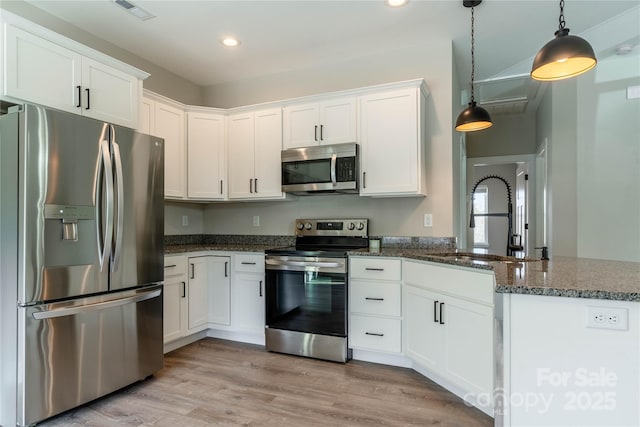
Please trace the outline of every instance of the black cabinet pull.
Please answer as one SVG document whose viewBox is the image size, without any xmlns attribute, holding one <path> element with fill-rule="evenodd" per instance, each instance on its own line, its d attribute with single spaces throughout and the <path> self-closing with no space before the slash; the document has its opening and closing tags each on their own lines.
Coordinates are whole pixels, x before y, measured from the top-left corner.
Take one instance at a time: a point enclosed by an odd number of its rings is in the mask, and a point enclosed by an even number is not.
<svg viewBox="0 0 640 427">
<path fill-rule="evenodd" d="M 376 268 L 366 267 L 365 270 L 368 271 L 376 271 L 380 272 L 384 271 L 384 268 Z"/>
<path fill-rule="evenodd" d="M 366 189 L 366 172 L 363 172 L 363 188 Z"/>
<path fill-rule="evenodd" d="M 243 265 L 256 265 L 256 262 L 246 262 L 244 261 L 240 263 Z"/>
<path fill-rule="evenodd" d="M 323 125 L 320 125 L 320 139 L 322 142 L 323 138 Z"/>
<path fill-rule="evenodd" d="M 191 274 L 190 278 L 193 279 L 195 278 L 195 265 L 192 263 L 190 264 L 191 268 Z"/>
<path fill-rule="evenodd" d="M 439 317 L 440 315 L 439 323 L 442 325 L 446 324 L 445 323 L 443 319 L 443 307 L 445 303 L 443 302 L 440 303 L 439 312 Z"/>
<path fill-rule="evenodd" d="M 182 281 L 184 282 L 180 282 L 182 283 L 182 298 L 185 298 L 186 296 L 186 282 Z"/>
<path fill-rule="evenodd" d="M 366 300 L 379 301 L 384 301 L 384 298 L 369 297 L 365 297 Z"/>
<path fill-rule="evenodd" d="M 256 178 L 254 178 L 254 192 L 257 193 L 258 193 L 258 179 Z"/>
<path fill-rule="evenodd" d="M 220 180 L 220 193 L 222 196 L 223 192 L 223 180 Z"/>
<path fill-rule="evenodd" d="M 224 265 L 224 277 L 228 277 L 228 262 L 225 262 Z"/>
<path fill-rule="evenodd" d="M 366 335 L 382 337 L 384 336 L 384 334 L 378 333 L 365 332 Z"/>
<path fill-rule="evenodd" d="M 78 96 L 78 103 L 76 107 L 80 108 L 81 106 L 81 86 L 79 85 L 77 86 Z"/>
<path fill-rule="evenodd" d="M 437 306 L 439 302 L 440 301 L 434 301 L 433 314 L 434 312 L 434 323 L 438 323 L 437 314 Z"/>
<path fill-rule="evenodd" d="M 314 140 L 317 141 L 318 141 L 317 134 L 318 127 L 316 124 L 314 127 Z"/>
<path fill-rule="evenodd" d="M 263 280 L 259 281 L 259 296 L 262 297 L 263 295 L 262 289 L 262 285 L 263 281 L 261 281 Z"/>
<path fill-rule="evenodd" d="M 164 266 L 165 270 L 167 268 L 174 268 L 178 266 L 175 264 L 171 264 L 173 265 L 168 265 Z"/>
<path fill-rule="evenodd" d="M 250 179 L 250 192 L 252 195 L 253 191 L 253 179 Z"/>
<path fill-rule="evenodd" d="M 90 89 L 88 88 L 86 88 L 87 99 L 87 103 L 86 110 L 89 110 L 90 108 Z"/>
</svg>

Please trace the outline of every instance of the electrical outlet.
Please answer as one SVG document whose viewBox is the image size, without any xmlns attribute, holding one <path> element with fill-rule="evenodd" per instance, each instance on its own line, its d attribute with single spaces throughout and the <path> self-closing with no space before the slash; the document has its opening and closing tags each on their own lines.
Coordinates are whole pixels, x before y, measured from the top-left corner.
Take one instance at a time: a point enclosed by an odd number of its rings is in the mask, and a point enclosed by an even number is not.
<svg viewBox="0 0 640 427">
<path fill-rule="evenodd" d="M 253 227 L 259 227 L 260 225 L 260 217 L 256 215 L 257 216 L 253 216 Z"/>
<path fill-rule="evenodd" d="M 587 306 L 587 327 L 592 328 L 619 330 L 628 330 L 628 309 L 624 308 L 601 307 Z"/>
<path fill-rule="evenodd" d="M 424 219 L 423 221 L 424 227 L 433 227 L 433 217 L 431 213 L 425 213 L 424 215 Z"/>
<path fill-rule="evenodd" d="M 189 217 L 187 215 L 183 215 L 182 218 L 182 225 L 183 227 L 187 227 L 189 224 Z"/>
</svg>

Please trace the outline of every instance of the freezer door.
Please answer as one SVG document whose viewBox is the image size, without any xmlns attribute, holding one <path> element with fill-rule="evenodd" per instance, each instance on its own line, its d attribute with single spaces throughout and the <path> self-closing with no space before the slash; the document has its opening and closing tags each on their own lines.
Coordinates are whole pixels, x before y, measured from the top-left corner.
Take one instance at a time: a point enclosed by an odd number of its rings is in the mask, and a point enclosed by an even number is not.
<svg viewBox="0 0 640 427">
<path fill-rule="evenodd" d="M 130 129 L 111 125 L 112 154 L 114 170 L 115 213 L 114 218 L 115 225 L 111 261 L 111 290 L 121 289 L 161 282 L 163 278 L 164 226 L 164 141 L 160 138 L 138 133 Z"/>
<path fill-rule="evenodd" d="M 104 175 L 109 172 L 108 143 L 108 125 L 94 120 L 33 105 L 25 105 L 19 123 L 18 140 L 13 143 L 18 144 L 18 194 L 15 200 L 19 216 L 18 224 L 19 282 L 18 303 L 23 304 L 108 291 L 108 255 L 111 238 L 109 227 L 110 215 L 102 215 L 104 206 L 114 202 L 108 197 L 110 185 Z"/>
<path fill-rule="evenodd" d="M 162 286 L 156 286 L 134 291 L 120 292 L 61 303 L 19 308 L 18 391 L 18 425 L 30 425 L 112 392 L 148 376 L 163 367 L 162 321 Z"/>
</svg>

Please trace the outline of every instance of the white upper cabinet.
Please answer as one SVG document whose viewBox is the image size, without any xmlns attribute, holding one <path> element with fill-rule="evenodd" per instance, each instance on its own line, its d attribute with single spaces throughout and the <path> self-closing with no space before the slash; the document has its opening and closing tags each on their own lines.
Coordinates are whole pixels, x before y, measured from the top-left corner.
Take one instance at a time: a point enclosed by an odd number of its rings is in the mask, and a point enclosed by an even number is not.
<svg viewBox="0 0 640 427">
<path fill-rule="evenodd" d="M 282 113 L 280 108 L 275 108 L 228 115 L 228 129 L 227 138 L 228 142 L 229 192 L 229 199 L 280 199 L 284 197 L 281 188 L 281 166 L 280 153 L 282 145 Z"/>
<path fill-rule="evenodd" d="M 154 95 L 143 97 L 141 119 L 138 126 L 138 130 L 164 139 L 165 155 L 164 175 L 165 199 L 185 199 L 187 195 L 186 164 L 185 123 L 185 113 L 178 104 Z"/>
<path fill-rule="evenodd" d="M 3 21 L 4 39 L 2 96 L 19 101 L 26 101 L 136 129 L 138 123 L 138 105 L 141 94 L 142 80 L 147 74 L 119 62 L 43 28 L 3 11 Z M 8 22 L 5 17 L 16 22 Z"/>
<path fill-rule="evenodd" d="M 187 112 L 187 160 L 188 190 L 187 195 L 189 199 L 212 200 L 225 200 L 227 191 L 226 172 L 225 116 L 223 114 L 208 112 Z"/>
<path fill-rule="evenodd" d="M 361 190 L 360 195 L 385 197 L 394 196 L 426 196 L 425 171 L 425 129 L 424 106 L 426 97 L 422 87 L 416 87 L 391 90 L 359 96 L 360 111 Z"/>
<path fill-rule="evenodd" d="M 356 142 L 357 116 L 357 105 L 355 96 L 329 100 L 317 103 L 310 103 L 288 106 L 283 109 L 283 149 L 303 147 L 326 144 L 332 144 L 352 142 Z"/>
</svg>

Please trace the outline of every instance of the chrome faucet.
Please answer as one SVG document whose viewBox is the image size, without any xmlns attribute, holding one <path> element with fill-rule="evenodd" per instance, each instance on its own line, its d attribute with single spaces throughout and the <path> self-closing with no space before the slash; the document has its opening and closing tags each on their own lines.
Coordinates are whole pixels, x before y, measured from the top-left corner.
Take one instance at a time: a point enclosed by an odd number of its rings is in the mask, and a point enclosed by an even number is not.
<svg viewBox="0 0 640 427">
<path fill-rule="evenodd" d="M 515 245 L 513 242 L 513 226 L 512 224 L 513 218 L 512 196 L 511 187 L 505 179 L 496 175 L 489 175 L 482 178 L 475 183 L 472 189 L 471 195 L 470 228 L 475 228 L 475 216 L 488 217 L 506 217 L 508 221 L 508 234 L 506 256 L 513 256 L 514 252 L 523 250 L 523 245 Z M 489 179 L 497 179 L 504 183 L 507 189 L 508 199 L 507 212 L 489 213 L 474 214 L 474 195 L 478 185 Z"/>
</svg>

